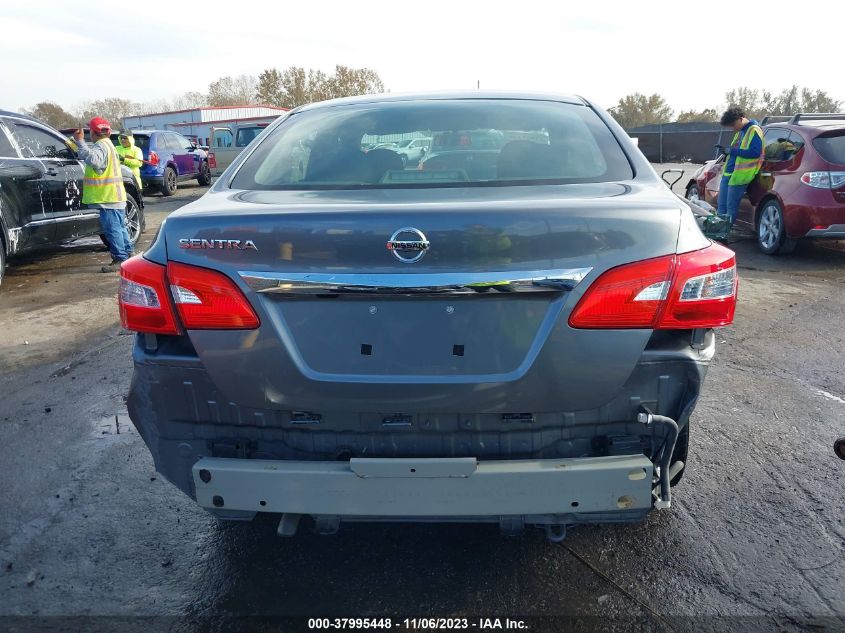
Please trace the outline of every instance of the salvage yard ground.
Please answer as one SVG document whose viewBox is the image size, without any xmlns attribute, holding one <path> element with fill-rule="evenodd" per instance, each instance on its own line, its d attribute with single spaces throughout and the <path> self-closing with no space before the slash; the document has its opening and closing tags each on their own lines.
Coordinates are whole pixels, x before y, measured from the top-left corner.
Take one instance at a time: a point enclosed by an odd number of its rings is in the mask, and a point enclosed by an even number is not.
<svg viewBox="0 0 845 633">
<path fill-rule="evenodd" d="M 683 616 L 750 616 L 732 630 L 840 630 L 845 616 L 845 528 L 841 503 L 845 495 L 845 464 L 833 457 L 832 442 L 845 432 L 845 362 L 842 321 L 845 310 L 845 244 L 802 243 L 793 257 L 773 258 L 760 254 L 751 239 L 735 238 L 741 278 L 736 324 L 719 332 L 719 349 L 692 421 L 689 467 L 669 510 L 653 512 L 643 524 L 574 528 L 562 545 L 548 545 L 541 530 L 505 539 L 494 526 L 344 525 L 336 537 L 319 537 L 303 529 L 295 539 L 279 540 L 272 520 L 222 527 L 155 473 L 149 454 L 127 417 L 124 401 L 131 375 L 131 337 L 120 331 L 116 310 L 117 276 L 97 272 L 109 256 L 93 242 L 11 261 L 0 299 L 0 615 L 169 615 L 189 631 L 197 619 L 229 615 L 484 615 L 595 615 L 638 618 L 666 630 L 682 628 Z M 148 198 L 146 245 L 168 213 L 206 191 L 188 184 L 173 198 Z"/>
</svg>

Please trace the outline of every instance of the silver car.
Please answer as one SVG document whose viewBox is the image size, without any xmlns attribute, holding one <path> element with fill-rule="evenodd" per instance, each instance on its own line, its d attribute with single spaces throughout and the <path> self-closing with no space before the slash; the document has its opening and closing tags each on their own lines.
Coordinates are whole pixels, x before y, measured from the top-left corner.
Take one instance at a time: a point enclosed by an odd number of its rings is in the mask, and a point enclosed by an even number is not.
<svg viewBox="0 0 845 633">
<path fill-rule="evenodd" d="M 169 216 L 148 252 L 123 264 L 119 305 L 124 326 L 137 332 L 129 412 L 163 476 L 220 519 L 247 520 L 262 512 L 280 514 L 279 534 L 293 535 L 302 516 L 313 516 L 319 532 L 333 533 L 343 521 L 489 521 L 510 534 L 528 525 L 543 526 L 551 540 L 560 540 L 570 524 L 640 520 L 655 508 L 667 508 L 687 460 L 690 418 L 716 345 L 713 329 L 733 322 L 737 284 L 734 252 L 703 237 L 687 204 L 669 191 L 622 129 L 602 110 L 581 97 L 473 92 L 465 95 L 369 96 L 318 103 L 291 111 L 236 160 L 204 197 Z M 383 147 L 362 152 L 362 139 L 454 135 L 458 144 L 493 132 L 502 144 L 484 150 L 483 170 L 464 162 L 432 161 L 428 168 L 405 165 L 395 150 Z M 310 147 L 303 170 L 290 165 L 304 142 Z"/>
</svg>

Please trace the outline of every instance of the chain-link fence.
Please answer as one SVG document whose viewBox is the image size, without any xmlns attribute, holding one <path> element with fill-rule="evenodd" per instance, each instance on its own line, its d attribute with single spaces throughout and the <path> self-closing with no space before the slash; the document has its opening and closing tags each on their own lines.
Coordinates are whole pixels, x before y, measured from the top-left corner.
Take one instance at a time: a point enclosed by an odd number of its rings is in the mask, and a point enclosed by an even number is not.
<svg viewBox="0 0 845 633">
<path fill-rule="evenodd" d="M 725 145 L 729 144 L 732 138 L 733 132 L 728 130 L 677 131 L 664 130 L 641 132 L 630 130 L 629 135 L 638 139 L 638 146 L 649 161 L 658 163 L 681 162 L 688 162 L 701 163 L 714 158 L 716 155 L 715 144 Z"/>
</svg>

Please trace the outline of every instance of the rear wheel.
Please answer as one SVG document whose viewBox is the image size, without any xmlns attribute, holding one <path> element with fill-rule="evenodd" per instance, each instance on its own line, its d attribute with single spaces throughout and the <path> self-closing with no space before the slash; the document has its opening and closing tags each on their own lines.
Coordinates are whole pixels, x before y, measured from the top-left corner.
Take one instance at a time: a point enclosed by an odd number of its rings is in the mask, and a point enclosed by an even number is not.
<svg viewBox="0 0 845 633">
<path fill-rule="evenodd" d="M 771 255 L 792 253 L 797 245 L 797 239 L 787 238 L 783 210 L 779 202 L 773 198 L 765 202 L 760 211 L 757 224 L 757 240 L 758 246 L 763 253 Z"/>
<path fill-rule="evenodd" d="M 207 161 L 203 161 L 200 168 L 199 174 L 197 179 L 198 183 L 202 186 L 207 186 L 211 184 L 212 178 L 209 166 Z"/>
<path fill-rule="evenodd" d="M 177 176 L 175 170 L 171 167 L 166 167 L 164 171 L 163 181 L 161 187 L 161 192 L 163 196 L 170 196 L 174 194 L 177 188 Z"/>
<path fill-rule="evenodd" d="M 6 260 L 5 247 L 3 240 L 0 240 L 0 286 L 2 286 L 3 276 L 4 278 Z"/>
<path fill-rule="evenodd" d="M 125 211 L 125 221 L 131 244 L 135 246 L 139 240 L 140 236 L 144 229 L 144 222 L 143 211 L 140 207 L 135 199 L 131 196 L 127 196 L 127 203 Z"/>
<path fill-rule="evenodd" d="M 687 186 L 685 197 L 692 202 L 697 203 L 701 200 L 697 186 L 694 182 Z"/>
</svg>

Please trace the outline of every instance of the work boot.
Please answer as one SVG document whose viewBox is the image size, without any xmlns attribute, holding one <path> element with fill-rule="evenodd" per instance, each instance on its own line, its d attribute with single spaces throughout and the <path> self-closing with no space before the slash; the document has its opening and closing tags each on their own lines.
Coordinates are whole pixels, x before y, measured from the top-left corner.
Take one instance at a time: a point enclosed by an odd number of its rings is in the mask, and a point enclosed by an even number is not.
<svg viewBox="0 0 845 633">
<path fill-rule="evenodd" d="M 119 272 L 121 264 L 123 260 L 113 258 L 110 264 L 101 267 L 101 272 L 104 273 Z"/>
</svg>

